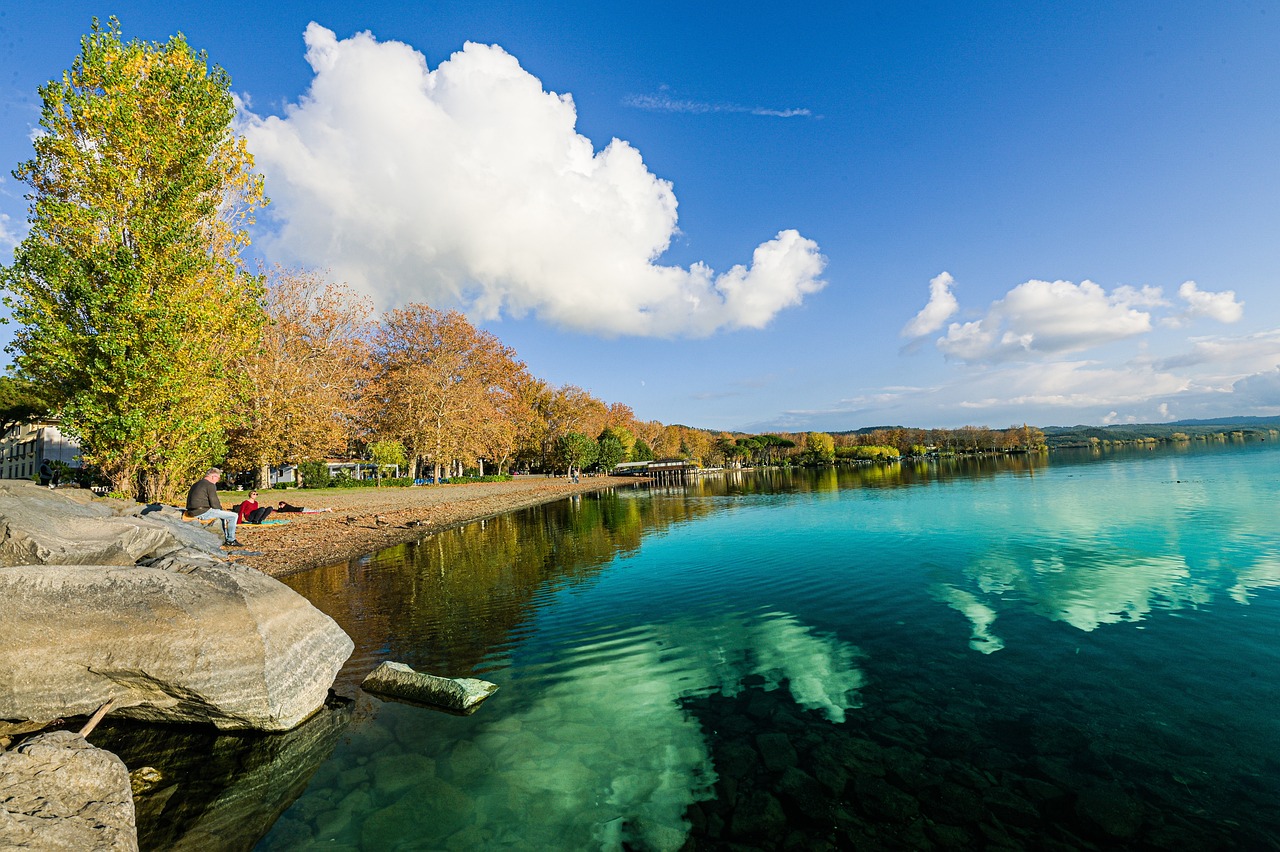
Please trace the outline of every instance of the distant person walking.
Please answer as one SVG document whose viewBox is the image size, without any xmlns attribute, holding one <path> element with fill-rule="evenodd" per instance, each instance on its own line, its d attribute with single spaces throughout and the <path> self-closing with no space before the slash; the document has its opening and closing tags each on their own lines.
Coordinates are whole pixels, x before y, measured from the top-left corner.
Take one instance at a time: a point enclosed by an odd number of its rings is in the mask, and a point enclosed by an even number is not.
<svg viewBox="0 0 1280 852">
<path fill-rule="evenodd" d="M 191 487 L 187 498 L 186 513 L 195 516 L 195 520 L 218 520 L 222 522 L 225 540 L 224 547 L 235 548 L 244 547 L 236 539 L 237 514 L 222 509 L 215 487 L 221 476 L 221 469 L 213 467 Z"/>
</svg>

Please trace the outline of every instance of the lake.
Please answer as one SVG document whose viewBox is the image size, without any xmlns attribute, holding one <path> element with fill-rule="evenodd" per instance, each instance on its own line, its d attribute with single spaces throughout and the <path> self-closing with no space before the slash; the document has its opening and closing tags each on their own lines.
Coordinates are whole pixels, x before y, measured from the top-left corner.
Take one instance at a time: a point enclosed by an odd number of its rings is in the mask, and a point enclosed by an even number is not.
<svg viewBox="0 0 1280 852">
<path fill-rule="evenodd" d="M 188 787 L 142 814 L 144 846 L 285 849 L 1247 849 L 1280 848 L 1280 538 L 1275 520 L 1280 457 L 1272 442 L 1198 442 L 1147 449 L 920 462 L 840 469 L 729 473 L 681 488 L 625 489 L 572 499 L 474 524 L 286 581 L 340 623 L 358 645 L 336 688 L 352 699 L 285 737 L 222 737 L 186 745 Z M 501 689 L 468 717 L 373 698 L 358 689 L 359 680 L 381 660 L 396 660 L 427 672 L 492 680 Z M 125 760 L 152 747 L 120 744 Z"/>
</svg>

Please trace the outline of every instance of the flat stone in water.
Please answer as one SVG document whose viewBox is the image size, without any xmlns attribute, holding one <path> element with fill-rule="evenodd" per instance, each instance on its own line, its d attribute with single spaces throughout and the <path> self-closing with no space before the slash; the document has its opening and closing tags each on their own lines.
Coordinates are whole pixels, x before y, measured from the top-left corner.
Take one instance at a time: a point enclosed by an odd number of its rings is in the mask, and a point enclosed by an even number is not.
<svg viewBox="0 0 1280 852">
<path fill-rule="evenodd" d="M 382 663 L 367 676 L 361 684 L 361 689 L 378 695 L 420 704 L 441 707 L 458 713 L 471 713 L 486 698 L 498 689 L 496 685 L 486 681 L 470 678 L 451 679 L 418 672 L 404 664 L 386 661 Z"/>
</svg>

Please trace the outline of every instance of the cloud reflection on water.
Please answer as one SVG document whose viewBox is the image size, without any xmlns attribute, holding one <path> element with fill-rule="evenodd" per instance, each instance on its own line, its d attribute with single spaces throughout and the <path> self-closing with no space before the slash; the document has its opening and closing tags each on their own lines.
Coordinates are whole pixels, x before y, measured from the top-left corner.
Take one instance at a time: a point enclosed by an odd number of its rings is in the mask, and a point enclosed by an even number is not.
<svg viewBox="0 0 1280 852">
<path fill-rule="evenodd" d="M 1218 558 L 1206 565 L 1175 552 L 1155 555 L 1128 553 L 1120 546 L 1096 550 L 1042 545 L 1029 554 L 1025 545 L 1000 552 L 987 552 L 963 570 L 968 583 L 933 585 L 931 595 L 966 616 L 974 627 L 970 647 L 987 654 L 1005 646 L 990 630 L 999 612 L 1021 607 L 1053 621 L 1063 622 L 1088 633 L 1104 625 L 1143 621 L 1155 611 L 1193 609 L 1211 604 L 1216 596 L 1225 592 L 1234 602 L 1247 605 L 1255 589 L 1280 586 L 1280 555 L 1265 552 L 1253 555 L 1232 571 Z M 959 587 L 972 584 L 972 591 Z"/>
<path fill-rule="evenodd" d="M 684 816 L 689 804 L 711 798 L 716 775 L 700 725 L 681 705 L 682 698 L 713 693 L 737 694 L 752 674 L 763 679 L 762 689 L 774 690 L 786 682 L 795 701 L 837 723 L 859 703 L 858 691 L 863 684 L 856 648 L 836 638 L 817 634 L 789 613 L 771 612 L 755 616 L 732 615 L 716 622 L 688 619 L 628 631 L 625 637 L 577 649 L 564 663 L 572 676 L 541 689 L 530 706 L 496 720 L 476 733 L 474 744 L 493 758 L 493 768 L 472 787 L 478 819 L 511 826 L 511 810 L 521 814 L 522 841 L 532 848 L 625 848 L 679 849 L 690 828 Z"/>
</svg>

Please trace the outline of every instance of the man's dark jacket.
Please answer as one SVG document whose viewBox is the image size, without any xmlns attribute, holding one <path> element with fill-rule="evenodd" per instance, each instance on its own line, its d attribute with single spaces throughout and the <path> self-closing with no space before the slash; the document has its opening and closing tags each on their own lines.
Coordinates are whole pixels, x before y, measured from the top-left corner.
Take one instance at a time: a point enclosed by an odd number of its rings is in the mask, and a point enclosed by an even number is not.
<svg viewBox="0 0 1280 852">
<path fill-rule="evenodd" d="M 187 497 L 186 510 L 188 514 L 201 514 L 211 508 L 221 510 L 221 505 L 216 490 L 215 484 L 207 479 L 202 478 L 192 486 Z"/>
</svg>

